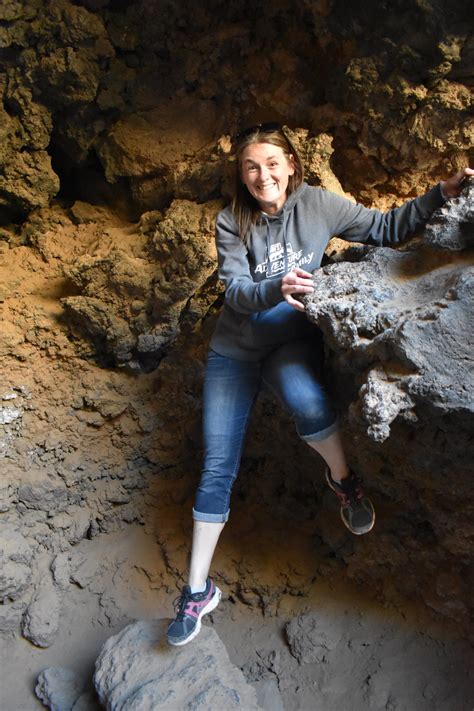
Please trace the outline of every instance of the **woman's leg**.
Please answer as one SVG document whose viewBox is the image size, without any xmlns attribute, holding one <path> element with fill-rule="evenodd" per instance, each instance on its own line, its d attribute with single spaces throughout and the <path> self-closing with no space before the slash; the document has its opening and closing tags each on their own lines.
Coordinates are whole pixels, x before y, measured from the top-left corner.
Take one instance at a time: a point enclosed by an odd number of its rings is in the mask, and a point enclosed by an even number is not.
<svg viewBox="0 0 474 711">
<path fill-rule="evenodd" d="M 306 440 L 308 445 L 321 455 L 328 466 L 333 480 L 339 482 L 345 479 L 349 476 L 350 472 L 348 464 L 345 455 L 341 438 L 339 431 L 335 431 L 327 437 L 321 440 Z"/>
<path fill-rule="evenodd" d="M 201 479 L 198 487 L 193 511 L 194 527 L 189 582 L 192 588 L 204 587 L 213 555 L 220 534 L 228 518 L 231 490 L 239 469 L 243 446 L 253 404 L 259 389 L 261 380 L 261 367 L 259 363 L 239 361 L 210 352 L 203 390 L 203 431 L 204 453 Z"/>
<path fill-rule="evenodd" d="M 208 576 L 211 561 L 221 532 L 229 515 L 229 505 L 231 490 L 239 468 L 243 445 L 253 403 L 260 387 L 261 369 L 260 364 L 239 361 L 221 356 L 211 351 L 209 355 L 203 391 L 203 424 L 204 458 L 202 474 L 193 509 L 194 526 L 189 579 L 189 585 L 185 586 L 177 604 L 177 614 L 167 630 L 168 643 L 176 646 L 188 643 L 199 633 L 202 617 L 214 609 L 219 602 L 221 593 Z"/>
<path fill-rule="evenodd" d="M 310 446 L 321 455 L 327 464 L 326 479 L 328 484 L 338 496 L 341 504 L 341 517 L 347 528 L 357 535 L 370 531 L 374 524 L 375 516 L 372 504 L 364 494 L 360 480 L 350 471 L 344 453 L 335 413 L 320 380 L 322 357 L 322 351 L 318 349 L 318 342 L 307 339 L 283 345 L 271 354 L 263 364 L 262 378 L 277 394 L 294 419 L 299 436 Z"/>
<path fill-rule="evenodd" d="M 321 455 L 329 467 L 332 475 L 336 479 L 342 479 L 348 475 L 348 469 L 337 424 L 337 417 L 321 381 L 322 363 L 322 345 L 316 334 L 314 339 L 299 340 L 285 344 L 277 349 L 264 361 L 262 373 L 263 381 L 270 386 L 294 420 L 299 436 Z"/>
<path fill-rule="evenodd" d="M 194 520 L 189 578 L 188 582 L 192 592 L 197 592 L 205 589 L 207 579 L 213 555 L 220 535 L 226 523 L 214 523 Z"/>
</svg>

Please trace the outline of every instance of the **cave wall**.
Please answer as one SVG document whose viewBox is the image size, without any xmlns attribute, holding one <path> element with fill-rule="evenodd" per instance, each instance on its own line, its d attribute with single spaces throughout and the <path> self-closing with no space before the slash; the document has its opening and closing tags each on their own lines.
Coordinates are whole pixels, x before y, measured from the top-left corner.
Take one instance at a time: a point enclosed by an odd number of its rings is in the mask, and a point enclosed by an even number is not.
<svg viewBox="0 0 474 711">
<path fill-rule="evenodd" d="M 220 136 L 233 133 L 244 124 L 266 116 L 309 129 L 313 135 L 329 131 L 337 148 L 334 165 L 345 188 L 370 201 L 382 194 L 396 200 L 420 191 L 465 159 L 472 142 L 470 79 L 474 46 L 463 2 L 353 2 L 314 2 L 290 3 L 208 2 L 197 7 L 191 2 L 31 2 L 2 3 L 0 37 L 2 56 L 3 133 L 1 194 L 3 212 L 22 215 L 47 204 L 59 189 L 58 175 L 76 198 L 79 192 L 131 199 L 136 210 L 167 205 L 173 197 L 206 200 L 221 193 L 222 171 Z M 83 185 L 87 171 L 99 184 Z"/>
<path fill-rule="evenodd" d="M 472 103 L 473 43 L 463 2 L 318 2 L 228 3 L 67 1 L 4 2 L 0 11 L 2 107 L 0 163 L 1 335 L 0 448 L 3 494 L 3 627 L 47 647 L 55 635 L 54 623 L 38 634 L 41 601 L 60 617 L 61 571 L 77 543 L 134 523 L 150 528 L 163 551 L 164 580 L 178 580 L 186 561 L 179 521 L 187 521 L 199 468 L 200 387 L 207 342 L 223 297 L 214 270 L 213 218 L 228 196 L 230 137 L 242 125 L 270 118 L 285 121 L 304 157 L 309 182 L 385 209 L 417 194 L 468 161 L 473 142 Z M 289 574 L 283 583 L 269 565 L 259 581 L 232 568 L 226 575 L 230 585 L 240 579 L 242 600 L 271 609 L 283 589 L 296 595 L 315 574 L 349 576 L 385 602 L 414 597 L 464 627 L 472 605 L 468 573 L 470 530 L 458 511 L 472 512 L 472 495 L 467 484 L 466 430 L 451 413 L 435 417 L 420 428 L 406 418 L 395 418 L 386 441 L 370 439 L 366 423 L 345 417 L 356 394 L 354 364 L 346 364 L 336 343 L 328 352 L 351 457 L 371 483 L 381 516 L 377 534 L 355 542 L 341 528 L 326 496 L 319 463 L 296 438 L 288 418 L 265 396 L 259 403 L 235 497 L 237 511 L 255 510 L 263 500 L 266 513 L 287 522 L 290 511 L 306 524 L 316 562 L 300 561 L 294 590 Z M 441 480 L 448 472 L 450 492 L 447 502 Z M 328 256 L 342 254 L 335 241 Z"/>
</svg>

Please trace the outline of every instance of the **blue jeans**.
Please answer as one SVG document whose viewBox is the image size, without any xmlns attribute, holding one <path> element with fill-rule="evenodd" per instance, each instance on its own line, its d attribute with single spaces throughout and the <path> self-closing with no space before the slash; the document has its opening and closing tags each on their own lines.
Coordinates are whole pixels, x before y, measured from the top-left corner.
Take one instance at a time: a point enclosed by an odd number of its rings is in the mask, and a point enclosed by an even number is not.
<svg viewBox="0 0 474 711">
<path fill-rule="evenodd" d="M 193 513 L 194 520 L 220 523 L 228 520 L 231 490 L 239 469 L 246 431 L 255 399 L 262 384 L 267 385 L 276 394 L 295 421 L 297 433 L 305 441 L 311 442 L 324 439 L 337 430 L 336 415 L 321 384 L 322 348 L 315 339 L 305 339 L 288 343 L 278 347 L 263 362 L 251 362 L 232 359 L 218 354 L 211 350 L 209 354 L 203 392 L 203 424 L 204 458 L 201 480 L 197 491 Z"/>
</svg>

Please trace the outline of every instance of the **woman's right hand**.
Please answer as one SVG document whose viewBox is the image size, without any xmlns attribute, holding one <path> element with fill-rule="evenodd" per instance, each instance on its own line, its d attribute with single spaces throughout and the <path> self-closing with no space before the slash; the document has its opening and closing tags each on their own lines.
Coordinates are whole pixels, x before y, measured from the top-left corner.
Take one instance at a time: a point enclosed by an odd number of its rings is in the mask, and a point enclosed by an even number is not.
<svg viewBox="0 0 474 711">
<path fill-rule="evenodd" d="M 313 292 L 314 288 L 312 280 L 312 274 L 300 268 L 295 268 L 283 277 L 281 287 L 281 291 L 286 302 L 298 311 L 304 312 L 305 308 L 301 302 L 293 297 L 293 294 L 308 294 Z"/>
</svg>

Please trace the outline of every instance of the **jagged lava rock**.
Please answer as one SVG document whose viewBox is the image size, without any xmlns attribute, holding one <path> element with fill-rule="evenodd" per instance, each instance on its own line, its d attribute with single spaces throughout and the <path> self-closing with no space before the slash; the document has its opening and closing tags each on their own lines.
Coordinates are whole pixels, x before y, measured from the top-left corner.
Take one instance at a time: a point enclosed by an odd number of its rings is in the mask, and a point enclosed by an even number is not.
<svg viewBox="0 0 474 711">
<path fill-rule="evenodd" d="M 425 238 L 428 243 L 436 247 L 451 250 L 462 250 L 474 246 L 474 179 L 466 179 L 461 195 L 457 198 L 450 200 L 433 214 L 425 231 Z"/>
<path fill-rule="evenodd" d="M 106 255 L 84 256 L 70 269 L 68 276 L 81 291 L 81 295 L 67 297 L 61 300 L 69 326 L 73 332 L 87 335 L 94 343 L 98 356 L 114 364 L 126 364 L 133 359 L 158 362 L 164 351 L 178 336 L 183 316 L 190 307 L 190 302 L 205 291 L 207 281 L 215 269 L 216 253 L 214 235 L 214 217 L 222 206 L 218 200 L 202 205 L 185 200 L 175 200 L 164 215 L 155 212 L 146 214 L 142 219 L 141 228 L 148 244 L 141 243 L 137 234 L 138 254 L 129 255 L 122 249 L 112 249 Z M 154 258 L 150 262 L 149 250 Z"/>
<path fill-rule="evenodd" d="M 181 711 L 185 709 L 244 709 L 248 711 L 256 711 L 260 708 L 257 704 L 255 691 L 246 681 L 240 670 L 231 664 L 225 647 L 214 630 L 205 626 L 194 644 L 181 647 L 170 647 L 166 641 L 166 629 L 170 620 L 141 621 L 131 624 L 106 642 L 97 660 L 94 681 L 101 703 L 110 711 L 155 711 L 162 708 L 168 711 Z"/>
<path fill-rule="evenodd" d="M 472 300 L 474 273 L 472 254 L 465 250 L 459 253 L 434 250 L 423 243 L 420 249 L 404 252 L 386 248 L 368 248 L 359 262 L 328 265 L 314 273 L 314 293 L 304 298 L 308 318 L 319 325 L 325 334 L 328 347 L 337 354 L 337 369 L 353 375 L 353 380 L 359 384 L 358 401 L 351 407 L 351 416 L 364 422 L 369 435 L 378 442 L 389 437 L 391 422 L 400 415 L 409 420 L 416 420 L 421 410 L 434 407 L 441 414 L 457 412 L 473 414 L 472 348 L 466 335 L 473 332 Z M 469 214 L 468 198 L 464 195 L 462 199 L 450 201 L 444 209 L 452 226 L 461 212 Z M 451 233 L 455 242 L 457 234 L 453 228 Z"/>
</svg>

